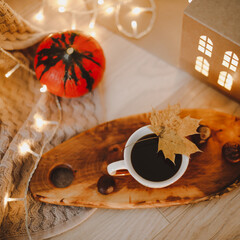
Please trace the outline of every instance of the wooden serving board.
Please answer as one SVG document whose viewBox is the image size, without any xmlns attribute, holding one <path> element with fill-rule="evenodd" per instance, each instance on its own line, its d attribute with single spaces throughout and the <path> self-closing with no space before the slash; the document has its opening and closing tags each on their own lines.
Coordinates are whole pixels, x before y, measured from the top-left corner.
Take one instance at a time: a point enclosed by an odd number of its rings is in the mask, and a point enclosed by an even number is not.
<svg viewBox="0 0 240 240">
<path fill-rule="evenodd" d="M 202 151 L 191 155 L 189 166 L 182 178 L 170 186 L 159 189 L 153 189 L 142 186 L 130 176 L 119 177 L 115 177 L 116 188 L 112 193 L 105 195 L 98 192 L 97 185 L 98 180 L 103 174 L 107 174 L 107 165 L 112 162 L 123 159 L 123 155 L 122 151 L 127 140 L 132 133 L 140 127 L 149 124 L 148 114 L 142 114 L 119 119 L 105 123 L 84 132 L 59 145 L 42 156 L 37 169 L 33 176 L 30 185 L 31 192 L 36 199 L 48 203 L 63 205 L 68 205 L 92 207 L 125 209 L 136 208 L 159 207 L 192 203 L 210 199 L 228 192 L 239 185 L 240 177 L 240 162 L 236 163 L 231 163 L 225 160 L 222 154 L 222 146 L 228 142 L 235 142 L 240 143 L 240 119 L 234 116 L 210 110 L 198 109 L 191 110 L 183 110 L 181 114 L 182 117 L 189 115 L 195 118 L 202 119 L 200 124 L 208 126 L 211 130 L 211 136 L 206 143 L 199 146 Z M 66 166 L 72 169 L 74 177 L 72 182 L 68 187 L 62 188 L 55 187 L 50 179 L 50 172 L 58 166 Z"/>
</svg>

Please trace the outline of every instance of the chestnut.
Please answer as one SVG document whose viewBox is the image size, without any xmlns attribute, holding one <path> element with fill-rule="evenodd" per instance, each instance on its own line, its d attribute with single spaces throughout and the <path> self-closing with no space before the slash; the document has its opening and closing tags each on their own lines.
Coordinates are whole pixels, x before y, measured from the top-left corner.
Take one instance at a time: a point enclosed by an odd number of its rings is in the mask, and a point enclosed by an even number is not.
<svg viewBox="0 0 240 240">
<path fill-rule="evenodd" d="M 222 148 L 222 153 L 224 158 L 228 161 L 232 163 L 236 163 L 240 161 L 240 144 L 239 144 L 235 142 L 228 142 L 224 144 Z"/>
<path fill-rule="evenodd" d="M 196 130 L 199 132 L 200 136 L 200 142 L 199 142 L 200 144 L 206 142 L 210 136 L 211 135 L 211 131 L 209 127 L 202 125 Z"/>
<path fill-rule="evenodd" d="M 97 187 L 99 192 L 104 195 L 106 195 L 112 193 L 114 190 L 116 185 L 113 177 L 109 175 L 104 174 L 104 175 L 100 177 L 97 183 Z"/>
</svg>

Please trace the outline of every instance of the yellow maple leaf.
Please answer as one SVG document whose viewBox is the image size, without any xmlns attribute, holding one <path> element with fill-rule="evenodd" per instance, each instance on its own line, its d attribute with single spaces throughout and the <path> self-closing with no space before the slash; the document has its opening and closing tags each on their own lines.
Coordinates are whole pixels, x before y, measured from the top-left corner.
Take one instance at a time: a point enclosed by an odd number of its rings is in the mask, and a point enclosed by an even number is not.
<svg viewBox="0 0 240 240">
<path fill-rule="evenodd" d="M 185 137 L 197 133 L 197 129 L 201 120 L 192 118 L 189 116 L 182 118 L 178 115 L 181 112 L 179 104 L 172 106 L 168 106 L 168 108 L 164 110 L 160 111 L 153 110 L 150 117 L 151 126 L 150 127 L 155 134 L 157 135 L 159 140 L 158 145 L 158 151 L 162 150 L 164 154 L 165 158 L 170 159 L 175 164 L 175 154 L 180 154 L 189 156 L 195 152 L 200 151 L 196 145 Z"/>
</svg>

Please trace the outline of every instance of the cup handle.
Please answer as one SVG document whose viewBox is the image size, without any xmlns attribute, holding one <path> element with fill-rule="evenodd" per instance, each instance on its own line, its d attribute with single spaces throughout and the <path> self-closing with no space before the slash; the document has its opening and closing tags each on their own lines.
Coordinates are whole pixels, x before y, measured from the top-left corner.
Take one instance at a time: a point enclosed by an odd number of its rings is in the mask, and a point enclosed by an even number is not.
<svg viewBox="0 0 240 240">
<path fill-rule="evenodd" d="M 123 176 L 130 175 L 130 173 L 129 173 L 125 164 L 124 160 L 119 160 L 121 161 L 114 162 L 110 164 L 107 166 L 107 170 L 109 174 L 109 175 L 114 176 Z"/>
</svg>

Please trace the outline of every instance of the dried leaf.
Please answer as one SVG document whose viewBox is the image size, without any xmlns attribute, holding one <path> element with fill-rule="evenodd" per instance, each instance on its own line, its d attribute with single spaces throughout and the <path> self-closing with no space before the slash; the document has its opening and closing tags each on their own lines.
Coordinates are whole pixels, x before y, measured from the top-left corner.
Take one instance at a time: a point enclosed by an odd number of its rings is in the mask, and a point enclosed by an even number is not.
<svg viewBox="0 0 240 240">
<path fill-rule="evenodd" d="M 200 151 L 196 145 L 185 137 L 197 133 L 197 129 L 199 125 L 200 120 L 192 118 L 188 116 L 184 118 L 180 118 L 179 113 L 181 112 L 179 104 L 172 106 L 168 106 L 168 108 L 162 111 L 156 111 L 154 108 L 150 116 L 151 128 L 158 137 L 159 138 L 158 147 L 158 151 L 162 150 L 164 154 L 165 158 L 170 159 L 175 164 L 175 154 L 181 154 L 189 156 L 195 152 Z"/>
</svg>

